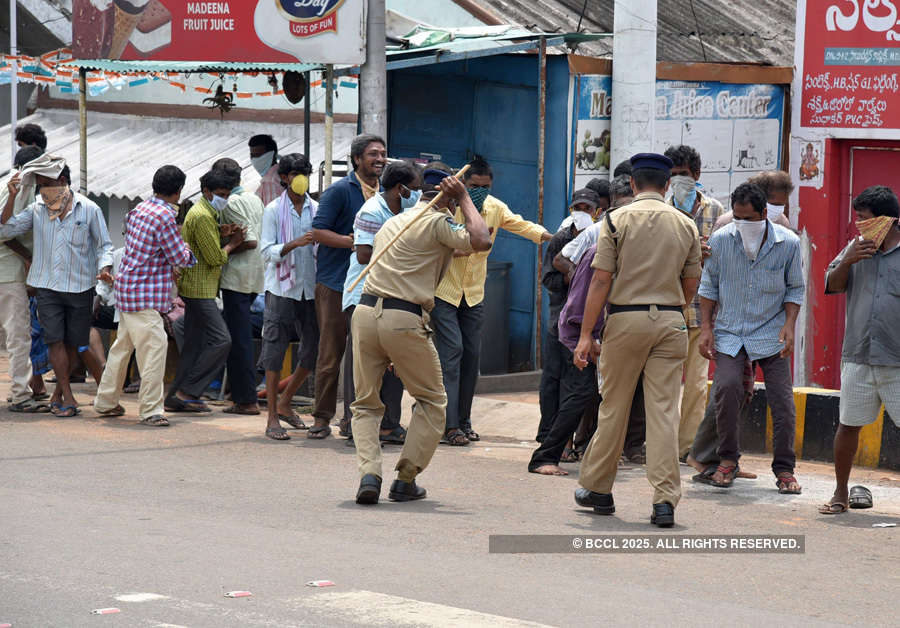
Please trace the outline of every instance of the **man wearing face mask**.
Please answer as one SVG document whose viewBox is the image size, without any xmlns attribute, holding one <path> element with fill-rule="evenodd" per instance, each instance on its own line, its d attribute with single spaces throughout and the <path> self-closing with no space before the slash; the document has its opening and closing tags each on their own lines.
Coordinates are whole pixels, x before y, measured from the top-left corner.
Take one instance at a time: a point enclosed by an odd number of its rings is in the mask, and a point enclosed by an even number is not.
<svg viewBox="0 0 900 628">
<path fill-rule="evenodd" d="M 704 193 L 699 182 L 701 171 L 701 157 L 697 150 L 690 146 L 680 145 L 669 147 L 664 154 L 673 161 L 669 203 L 685 213 L 695 222 L 701 239 L 701 252 L 704 259 L 709 255 L 708 240 L 712 233 L 716 222 L 726 211 L 718 200 Z M 689 349 L 684 365 L 684 385 L 681 402 L 681 414 L 679 429 L 679 458 L 685 461 L 698 428 L 702 421 L 707 402 L 708 362 L 700 355 L 698 346 L 701 328 L 700 299 L 698 294 L 686 309 L 685 318 L 688 329 Z"/>
<path fill-rule="evenodd" d="M 251 163 L 262 179 L 256 192 L 264 206 L 281 196 L 283 191 L 277 165 L 278 161 L 277 144 L 271 135 L 254 135 L 249 141 Z"/>
<path fill-rule="evenodd" d="M 228 414 L 258 415 L 254 350 L 250 317 L 250 308 L 257 294 L 263 292 L 263 264 L 258 249 L 264 205 L 257 196 L 245 190 L 241 185 L 241 169 L 237 162 L 228 158 L 221 158 L 213 164 L 212 169 L 224 172 L 228 177 L 231 188 L 226 207 L 221 216 L 220 223 L 237 225 L 245 229 L 245 237 L 243 243 L 231 253 L 222 271 L 220 284 L 224 315 L 230 334 L 232 342 L 226 365 L 231 394 L 232 405 L 224 410 Z"/>
<path fill-rule="evenodd" d="M 291 402 L 295 393 L 315 368 L 319 339 L 319 332 L 314 303 L 316 263 L 312 224 L 318 205 L 308 194 L 309 177 L 313 168 L 305 154 L 293 153 L 282 156 L 278 166 L 283 193 L 264 209 L 260 251 L 265 264 L 265 305 L 262 332 L 262 345 L 258 366 L 265 371 L 268 417 L 265 435 L 274 440 L 290 440 L 280 421 L 302 430 L 308 427 L 292 409 Z M 279 376 L 288 346 L 294 338 L 300 340 L 300 352 L 296 366 L 282 393 L 278 394 Z"/>
<path fill-rule="evenodd" d="M 473 429 L 471 421 L 471 408 L 478 376 L 483 316 L 483 302 L 489 250 L 481 252 L 455 257 L 437 289 L 434 309 L 431 314 L 431 321 L 435 334 L 434 340 L 440 357 L 444 384 L 448 396 L 446 429 L 443 443 L 458 446 L 481 439 Z M 491 232 L 491 243 L 501 228 L 526 238 L 537 244 L 551 240 L 552 235 L 542 226 L 524 219 L 521 215 L 513 213 L 505 203 L 490 195 L 493 177 L 490 165 L 481 157 L 472 161 L 464 179 L 470 198 Z M 458 209 L 455 219 L 462 223 L 463 214 Z"/>
<path fill-rule="evenodd" d="M 119 401 L 131 354 L 134 350 L 141 377 L 139 396 L 139 414 L 143 425 L 158 427 L 170 425 L 163 414 L 164 378 L 168 341 L 161 312 L 167 312 L 171 306 L 172 269 L 191 267 L 197 260 L 181 237 L 176 221 L 178 203 L 185 181 L 185 174 L 176 166 L 168 165 L 158 169 L 153 178 L 153 197 L 141 203 L 129 213 L 126 224 L 126 246 L 115 280 L 116 306 L 119 312 L 119 324 L 116 340 L 110 349 L 107 362 L 94 403 L 94 408 L 101 416 L 122 416 L 125 412 Z"/>
<path fill-rule="evenodd" d="M 421 197 L 422 179 L 417 167 L 406 160 L 387 163 L 381 178 L 383 190 L 364 203 L 356 216 L 354 224 L 354 248 L 344 286 L 343 307 L 349 330 L 353 313 L 362 294 L 362 281 L 353 290 L 349 289 L 370 260 L 375 236 L 387 220 L 416 206 Z M 391 369 L 387 369 L 382 380 L 381 398 L 385 405 L 385 413 L 382 420 L 379 438 L 382 442 L 404 444 L 406 430 L 400 425 L 403 384 Z M 349 424 L 352 418 L 351 404 L 355 399 L 353 377 L 352 333 L 348 333 L 347 346 L 344 356 L 344 421 L 352 441 L 352 429 Z"/>
<path fill-rule="evenodd" d="M 783 171 L 774 170 L 763 172 L 746 181 L 757 185 L 766 193 L 767 203 L 767 219 L 774 224 L 793 230 L 788 217 L 789 203 L 789 197 L 794 188 L 790 175 Z M 723 214 L 716 222 L 714 229 L 715 231 L 729 224 L 733 218 L 733 212 L 729 211 Z"/>
<path fill-rule="evenodd" d="M 96 280 L 111 282 L 112 246 L 101 210 L 96 204 L 72 190 L 68 167 L 62 158 L 45 154 L 27 164 L 20 173 L 22 187 L 33 184 L 39 187 L 39 197 L 21 213 L 13 216 L 13 203 L 7 203 L 0 218 L 0 239 L 10 239 L 33 230 L 34 254 L 26 283 L 36 289 L 37 308 L 58 385 L 51 398 L 51 411 L 58 416 L 71 417 L 80 412 L 69 384 L 71 364 L 76 349 L 88 348 Z"/>
<path fill-rule="evenodd" d="M 185 305 L 184 324 L 184 336 L 189 340 L 180 356 L 177 372 L 165 402 L 165 409 L 172 412 L 210 412 L 209 408 L 200 398 L 225 361 L 231 347 L 231 339 L 225 322 L 216 304 L 222 267 L 226 264 L 229 255 L 239 247 L 244 240 L 245 233 L 242 228 L 228 224 L 219 226 L 220 217 L 225 208 L 232 188 L 228 177 L 222 170 L 211 170 L 200 178 L 201 195 L 187 213 L 182 230 L 182 237 L 196 257 L 196 264 L 182 271 L 178 280 L 179 293 Z M 227 238 L 227 244 L 222 248 L 220 238 Z"/>
<path fill-rule="evenodd" d="M 703 357 L 717 361 L 713 387 L 720 461 L 708 483 L 719 488 L 730 488 L 739 470 L 739 416 L 744 394 L 744 373 L 747 360 L 757 361 L 764 375 L 767 401 L 772 411 L 774 436 L 772 467 L 779 493 L 799 494 L 802 489 L 794 476 L 795 458 L 794 448 L 795 416 L 790 359 L 793 351 L 795 322 L 803 301 L 805 291 L 799 239 L 793 232 L 767 220 L 765 192 L 755 184 L 745 183 L 735 188 L 731 198 L 734 218 L 731 224 L 715 232 L 709 241 L 710 255 L 706 261 L 700 287 L 702 326 L 699 348 Z"/>
</svg>

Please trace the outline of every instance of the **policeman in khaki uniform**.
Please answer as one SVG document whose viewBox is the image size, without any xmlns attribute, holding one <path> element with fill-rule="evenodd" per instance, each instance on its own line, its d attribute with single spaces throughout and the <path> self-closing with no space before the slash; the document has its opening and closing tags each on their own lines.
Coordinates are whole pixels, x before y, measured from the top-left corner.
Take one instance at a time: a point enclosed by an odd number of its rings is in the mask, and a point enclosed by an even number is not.
<svg viewBox="0 0 900 628">
<path fill-rule="evenodd" d="M 583 368 L 592 355 L 599 353 L 599 368 L 603 381 L 597 428 L 584 456 L 575 500 L 580 506 L 592 507 L 596 513 L 608 515 L 615 512 L 612 490 L 626 433 L 629 411 L 638 377 L 643 373 L 646 416 L 647 476 L 654 489 L 652 523 L 663 528 L 674 525 L 674 509 L 681 495 L 678 454 L 679 403 L 682 368 L 688 349 L 688 338 L 682 306 L 692 301 L 701 277 L 701 249 L 697 227 L 688 216 L 664 202 L 673 163 L 667 156 L 650 153 L 642 153 L 631 157 L 634 202 L 605 218 L 592 266 L 595 270 L 589 290 L 580 339 L 573 358 L 576 366 Z M 601 348 L 593 344 L 590 333 L 608 300 L 609 306 Z"/>
<path fill-rule="evenodd" d="M 455 251 L 470 253 L 491 249 L 491 240 L 487 226 L 470 199 L 462 182 L 445 172 L 425 176 L 425 189 L 440 187 L 443 194 L 440 208 L 427 209 L 427 214 L 416 220 L 424 206 L 400 214 L 388 220 L 375 236 L 372 259 L 405 227 L 415 221 L 381 257 L 366 277 L 362 295 L 351 321 L 356 401 L 351 405 L 352 427 L 361 479 L 356 499 L 357 504 L 376 504 L 380 496 L 382 465 L 379 429 L 384 410 L 380 392 L 383 373 L 390 364 L 416 402 L 409 428 L 397 467 L 398 477 L 391 485 L 389 498 L 397 502 L 425 498 L 426 490 L 415 484 L 415 478 L 429 463 L 444 431 L 447 398 L 443 384 L 439 358 L 425 317 L 434 306 L 435 291 Z M 458 204 L 466 225 L 453 222 L 452 213 Z M 436 191 L 422 195 L 426 200 L 434 197 Z"/>
</svg>

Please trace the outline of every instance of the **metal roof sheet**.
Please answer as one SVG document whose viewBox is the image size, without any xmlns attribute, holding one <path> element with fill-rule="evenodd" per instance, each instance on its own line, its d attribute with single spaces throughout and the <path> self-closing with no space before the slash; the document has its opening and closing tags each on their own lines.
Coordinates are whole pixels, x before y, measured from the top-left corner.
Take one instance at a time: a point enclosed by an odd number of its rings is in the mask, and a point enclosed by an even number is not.
<svg viewBox="0 0 900 628">
<path fill-rule="evenodd" d="M 796 0 L 684 0 L 658 0 L 657 57 L 659 61 L 694 61 L 760 63 L 787 66 L 793 65 Z M 612 32 L 614 0 L 482 0 L 480 4 L 504 22 L 522 25 L 532 31 L 555 32 L 577 31 L 578 27 L 587 32 Z M 597 41 L 581 43 L 576 52 L 588 56 L 612 57 L 612 39 L 602 39 Z"/>
<path fill-rule="evenodd" d="M 247 142 L 251 135 L 263 133 L 273 135 L 279 147 L 279 155 L 304 151 L 303 124 L 286 124 L 215 121 L 192 119 L 170 119 L 88 112 L 88 192 L 94 195 L 132 199 L 147 198 L 150 194 L 153 174 L 161 165 L 172 164 L 181 168 L 188 177 L 182 197 L 187 198 L 199 192 L 199 179 L 217 159 L 225 157 L 235 159 L 243 169 L 242 184 L 249 189 L 255 189 L 261 177 L 250 164 Z M 20 123 L 33 122 L 43 127 L 48 137 L 48 152 L 62 156 L 70 166 L 73 185 L 79 187 L 80 164 L 79 128 L 77 111 L 45 109 L 22 119 Z M 334 123 L 334 155 L 336 160 L 345 158 L 349 153 L 349 145 L 356 133 L 356 124 Z M 324 158 L 324 123 L 311 123 L 310 160 L 315 168 Z M 0 151 L 0 172 L 8 171 L 11 163 L 9 151 Z M 10 125 L 0 127 L 0 145 L 7 145 L 10 140 Z M 312 176 L 310 183 L 312 192 L 318 190 L 318 177 Z"/>
</svg>

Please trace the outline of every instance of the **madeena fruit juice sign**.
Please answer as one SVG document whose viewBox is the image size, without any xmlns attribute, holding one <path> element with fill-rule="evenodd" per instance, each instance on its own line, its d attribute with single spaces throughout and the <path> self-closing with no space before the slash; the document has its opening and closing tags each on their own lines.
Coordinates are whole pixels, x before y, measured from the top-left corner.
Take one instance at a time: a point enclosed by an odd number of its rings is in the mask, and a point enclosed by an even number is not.
<svg viewBox="0 0 900 628">
<path fill-rule="evenodd" d="M 73 52 L 78 59 L 166 60 L 175 61 L 296 62 L 356 64 L 365 62 L 365 0 L 236 0 L 214 1 L 168 0 L 73 0 Z"/>
</svg>

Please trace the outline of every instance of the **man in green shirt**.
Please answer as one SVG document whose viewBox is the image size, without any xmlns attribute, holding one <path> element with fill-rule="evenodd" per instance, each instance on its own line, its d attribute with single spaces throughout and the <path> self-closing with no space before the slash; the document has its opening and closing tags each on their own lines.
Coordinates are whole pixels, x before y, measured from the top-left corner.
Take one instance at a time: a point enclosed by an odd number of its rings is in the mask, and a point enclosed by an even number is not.
<svg viewBox="0 0 900 628">
<path fill-rule="evenodd" d="M 255 362 L 250 309 L 257 294 L 263 291 L 264 275 L 263 261 L 258 248 L 258 242 L 260 238 L 264 205 L 258 196 L 241 188 L 241 168 L 234 159 L 222 158 L 213 163 L 212 169 L 226 173 L 230 190 L 227 204 L 221 215 L 220 223 L 237 225 L 246 229 L 243 243 L 233 251 L 222 271 L 220 286 L 223 306 L 223 313 L 231 338 L 231 345 L 226 364 L 232 403 L 224 412 L 235 414 L 258 415 Z"/>
<path fill-rule="evenodd" d="M 222 269 L 231 253 L 240 247 L 246 234 L 242 228 L 229 224 L 219 226 L 219 218 L 226 205 L 231 189 L 227 175 L 219 170 L 211 170 L 200 179 L 202 195 L 186 215 L 181 235 L 196 257 L 197 263 L 192 267 L 183 269 L 178 280 L 179 293 L 185 305 L 184 326 L 185 345 L 180 357 L 177 372 L 165 402 L 165 410 L 172 412 L 206 412 L 211 411 L 200 397 L 226 359 L 231 345 L 230 335 L 216 303 Z M 220 246 L 220 237 L 229 239 L 224 247 Z"/>
</svg>

